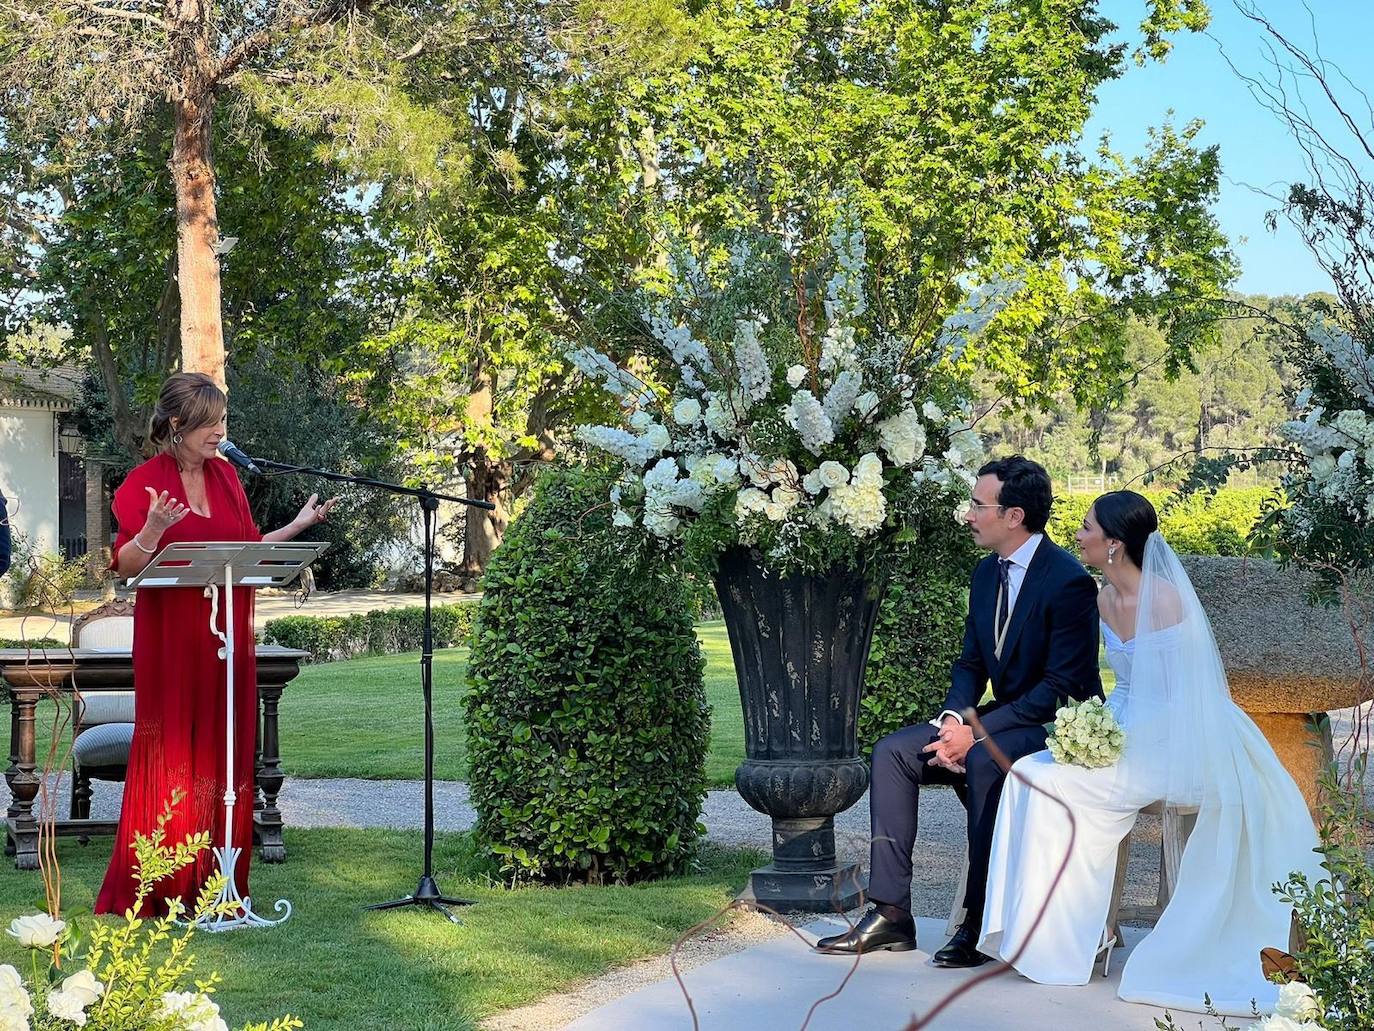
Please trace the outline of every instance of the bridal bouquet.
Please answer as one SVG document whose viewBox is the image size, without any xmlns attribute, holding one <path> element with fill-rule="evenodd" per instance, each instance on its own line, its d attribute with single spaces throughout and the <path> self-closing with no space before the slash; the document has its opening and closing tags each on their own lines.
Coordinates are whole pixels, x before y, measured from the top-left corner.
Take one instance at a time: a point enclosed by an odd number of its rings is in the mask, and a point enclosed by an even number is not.
<svg viewBox="0 0 1374 1031">
<path fill-rule="evenodd" d="M 1124 745 L 1124 732 L 1117 722 L 1112 712 L 1101 700 L 1094 698 L 1079 703 L 1063 706 L 1057 710 L 1054 725 L 1046 744 L 1056 763 L 1092 768 L 1111 766 L 1120 758 Z"/>
<path fill-rule="evenodd" d="M 652 301 L 644 313 L 650 357 L 629 368 L 586 346 L 569 354 L 573 365 L 617 399 L 623 424 L 579 426 L 579 440 L 620 460 L 623 474 L 609 496 L 617 526 L 640 526 L 659 541 L 680 543 L 703 559 L 737 545 L 757 548 L 768 565 L 782 572 L 817 571 L 844 560 L 854 563 L 900 532 L 910 541 L 925 517 L 957 518 L 985 453 L 953 369 L 968 339 L 982 330 L 1009 293 L 1006 283 L 968 291 L 947 319 L 931 318 L 922 339 L 885 331 L 868 310 L 864 235 L 854 214 L 842 209 L 821 252 L 809 265 L 771 238 L 739 238 L 700 257 L 684 249 L 674 257 L 666 296 Z"/>
</svg>

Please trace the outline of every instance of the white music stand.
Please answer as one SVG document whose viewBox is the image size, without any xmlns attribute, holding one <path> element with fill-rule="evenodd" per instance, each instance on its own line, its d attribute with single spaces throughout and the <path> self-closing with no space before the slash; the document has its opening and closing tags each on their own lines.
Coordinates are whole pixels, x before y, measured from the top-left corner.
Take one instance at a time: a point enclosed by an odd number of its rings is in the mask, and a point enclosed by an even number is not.
<svg viewBox="0 0 1374 1031">
<path fill-rule="evenodd" d="M 321 542 L 253 543 L 238 542 L 187 542 L 172 544 L 161 550 L 138 575 L 128 581 L 129 588 L 202 587 L 211 601 L 210 631 L 223 642 L 218 654 L 226 663 L 226 788 L 224 798 L 225 835 L 223 847 L 213 849 L 225 880 L 213 911 L 195 922 L 202 929 L 214 932 L 239 928 L 276 926 L 289 918 L 293 909 L 287 900 L 277 900 L 274 909 L 283 915 L 273 921 L 252 911 L 250 898 L 238 895 L 234 873 L 241 849 L 233 847 L 233 818 L 236 801 L 234 768 L 235 736 L 234 683 L 234 624 L 233 587 L 285 587 L 330 546 Z M 220 594 L 224 597 L 225 627 L 222 632 L 217 625 Z M 227 916 L 220 911 L 227 902 L 237 907 L 237 915 Z"/>
</svg>

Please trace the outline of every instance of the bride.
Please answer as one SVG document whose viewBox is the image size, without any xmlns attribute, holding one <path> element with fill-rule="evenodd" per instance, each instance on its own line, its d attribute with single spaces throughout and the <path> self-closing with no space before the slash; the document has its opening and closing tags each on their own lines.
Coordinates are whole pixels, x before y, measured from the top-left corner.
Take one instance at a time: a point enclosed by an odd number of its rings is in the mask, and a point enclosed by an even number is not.
<svg viewBox="0 0 1374 1031">
<path fill-rule="evenodd" d="M 1108 704 L 1125 732 L 1124 754 L 1116 766 L 1094 769 L 1057 764 L 1046 750 L 1020 759 L 1006 785 L 997 814 L 980 951 L 1012 963 L 1027 978 L 1048 985 L 1086 985 L 1101 947 L 1120 843 L 1144 806 L 1163 801 L 1165 862 L 1173 875 L 1174 895 L 1152 931 L 1133 949 L 1122 972 L 1119 994 L 1126 1001 L 1202 1011 L 1207 993 L 1220 1013 L 1250 1014 L 1252 999 L 1266 1012 L 1277 1000 L 1277 986 L 1263 979 L 1258 953 L 1265 946 L 1287 947 L 1291 911 L 1271 888 L 1296 869 L 1320 877 L 1316 833 L 1303 797 L 1258 728 L 1232 701 L 1209 621 L 1177 557 L 1158 531 L 1157 514 L 1147 499 L 1131 491 L 1117 491 L 1098 497 L 1077 534 L 1083 561 L 1106 574 L 1099 605 L 1107 657 L 1118 678 Z M 1196 824 L 1184 844 L 1180 822 L 1195 813 Z M 1068 865 L 1047 906 L 1046 899 L 1067 852 Z M 1066 805 L 1076 826 L 1071 845 Z M 1025 785 L 1018 774 L 1054 799 Z"/>
</svg>

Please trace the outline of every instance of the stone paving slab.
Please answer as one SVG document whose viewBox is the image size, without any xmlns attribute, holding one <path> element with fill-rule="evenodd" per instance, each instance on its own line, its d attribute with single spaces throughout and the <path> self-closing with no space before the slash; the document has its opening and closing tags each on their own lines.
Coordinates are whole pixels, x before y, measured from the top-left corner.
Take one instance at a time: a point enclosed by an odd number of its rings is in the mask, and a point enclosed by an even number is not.
<svg viewBox="0 0 1374 1031">
<path fill-rule="evenodd" d="M 792 935 L 784 935 L 689 971 L 684 977 L 703 1031 L 795 1031 L 803 1026 L 810 1004 L 837 989 L 853 961 L 814 953 Z M 1071 988 L 1039 986 L 1011 972 L 999 975 L 960 997 L 928 1026 L 936 1031 L 1051 1031 L 1112 1029 L 1116 1031 L 1153 1031 L 1160 1009 L 1121 1002 L 1116 996 L 1122 959 L 1145 932 L 1127 929 L 1127 946 L 1114 954 L 1110 978 L 1095 976 L 1089 985 Z M 822 1004 L 807 1025 L 808 1031 L 899 1031 L 915 1016 L 924 1015 L 947 993 L 980 972 L 938 969 L 929 964 L 929 953 L 944 943 L 943 925 L 939 920 L 921 919 L 917 933 L 924 947 L 908 954 L 880 953 L 862 958 L 857 971 L 839 996 Z M 678 983 L 670 978 L 618 999 L 567 1025 L 565 1031 L 690 1031 L 694 1025 Z M 846 925 L 837 917 L 816 921 L 801 929 L 809 940 L 841 930 Z"/>
</svg>

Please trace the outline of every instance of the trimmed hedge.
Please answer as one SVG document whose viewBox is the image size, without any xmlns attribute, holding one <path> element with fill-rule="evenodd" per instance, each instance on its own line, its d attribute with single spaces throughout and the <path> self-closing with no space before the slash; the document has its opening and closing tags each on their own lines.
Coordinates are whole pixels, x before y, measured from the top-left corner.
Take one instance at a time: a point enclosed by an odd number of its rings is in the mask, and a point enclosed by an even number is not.
<svg viewBox="0 0 1374 1031">
<path fill-rule="evenodd" d="M 583 469 L 553 468 L 544 473 L 529 509 L 515 522 L 488 567 L 469 666 L 470 690 L 465 699 L 471 798 L 478 815 L 475 834 L 508 879 L 626 883 L 682 870 L 702 829 L 697 822 L 705 792 L 704 764 L 710 732 L 703 682 L 704 662 L 695 636 L 687 586 L 650 543 L 613 531 L 605 499 L 612 484 L 608 476 Z"/>
<path fill-rule="evenodd" d="M 1139 490 L 1161 512 L 1161 530 L 1173 549 L 1180 554 L 1238 556 L 1250 552 L 1246 542 L 1260 516 L 1264 501 L 1273 495 L 1272 488 L 1221 488 L 1215 495 L 1193 494 L 1166 508 L 1174 493 L 1164 490 Z M 1051 539 L 1075 552 L 1074 536 L 1098 493 L 1076 493 L 1057 496 L 1048 529 Z"/>
<path fill-rule="evenodd" d="M 25 640 L 0 638 L 0 649 L 26 649 L 30 650 L 47 649 L 64 649 L 68 647 L 67 643 L 53 638 L 44 637 L 42 638 Z"/>
<path fill-rule="evenodd" d="M 967 607 L 967 590 L 972 569 L 982 554 L 965 528 L 950 519 L 915 528 L 910 541 L 898 547 L 889 576 L 869 654 L 859 724 L 859 748 L 868 753 L 883 735 L 933 717 L 949 691 L 951 666 L 961 650 Z"/>
<path fill-rule="evenodd" d="M 339 617 L 290 616 L 268 621 L 263 630 L 263 643 L 298 649 L 310 653 L 310 661 L 322 662 L 364 655 L 389 654 L 420 650 L 423 642 L 423 606 L 407 606 Z M 433 646 L 436 650 L 466 643 L 471 634 L 477 608 L 477 602 L 463 602 L 432 607 Z"/>
</svg>

